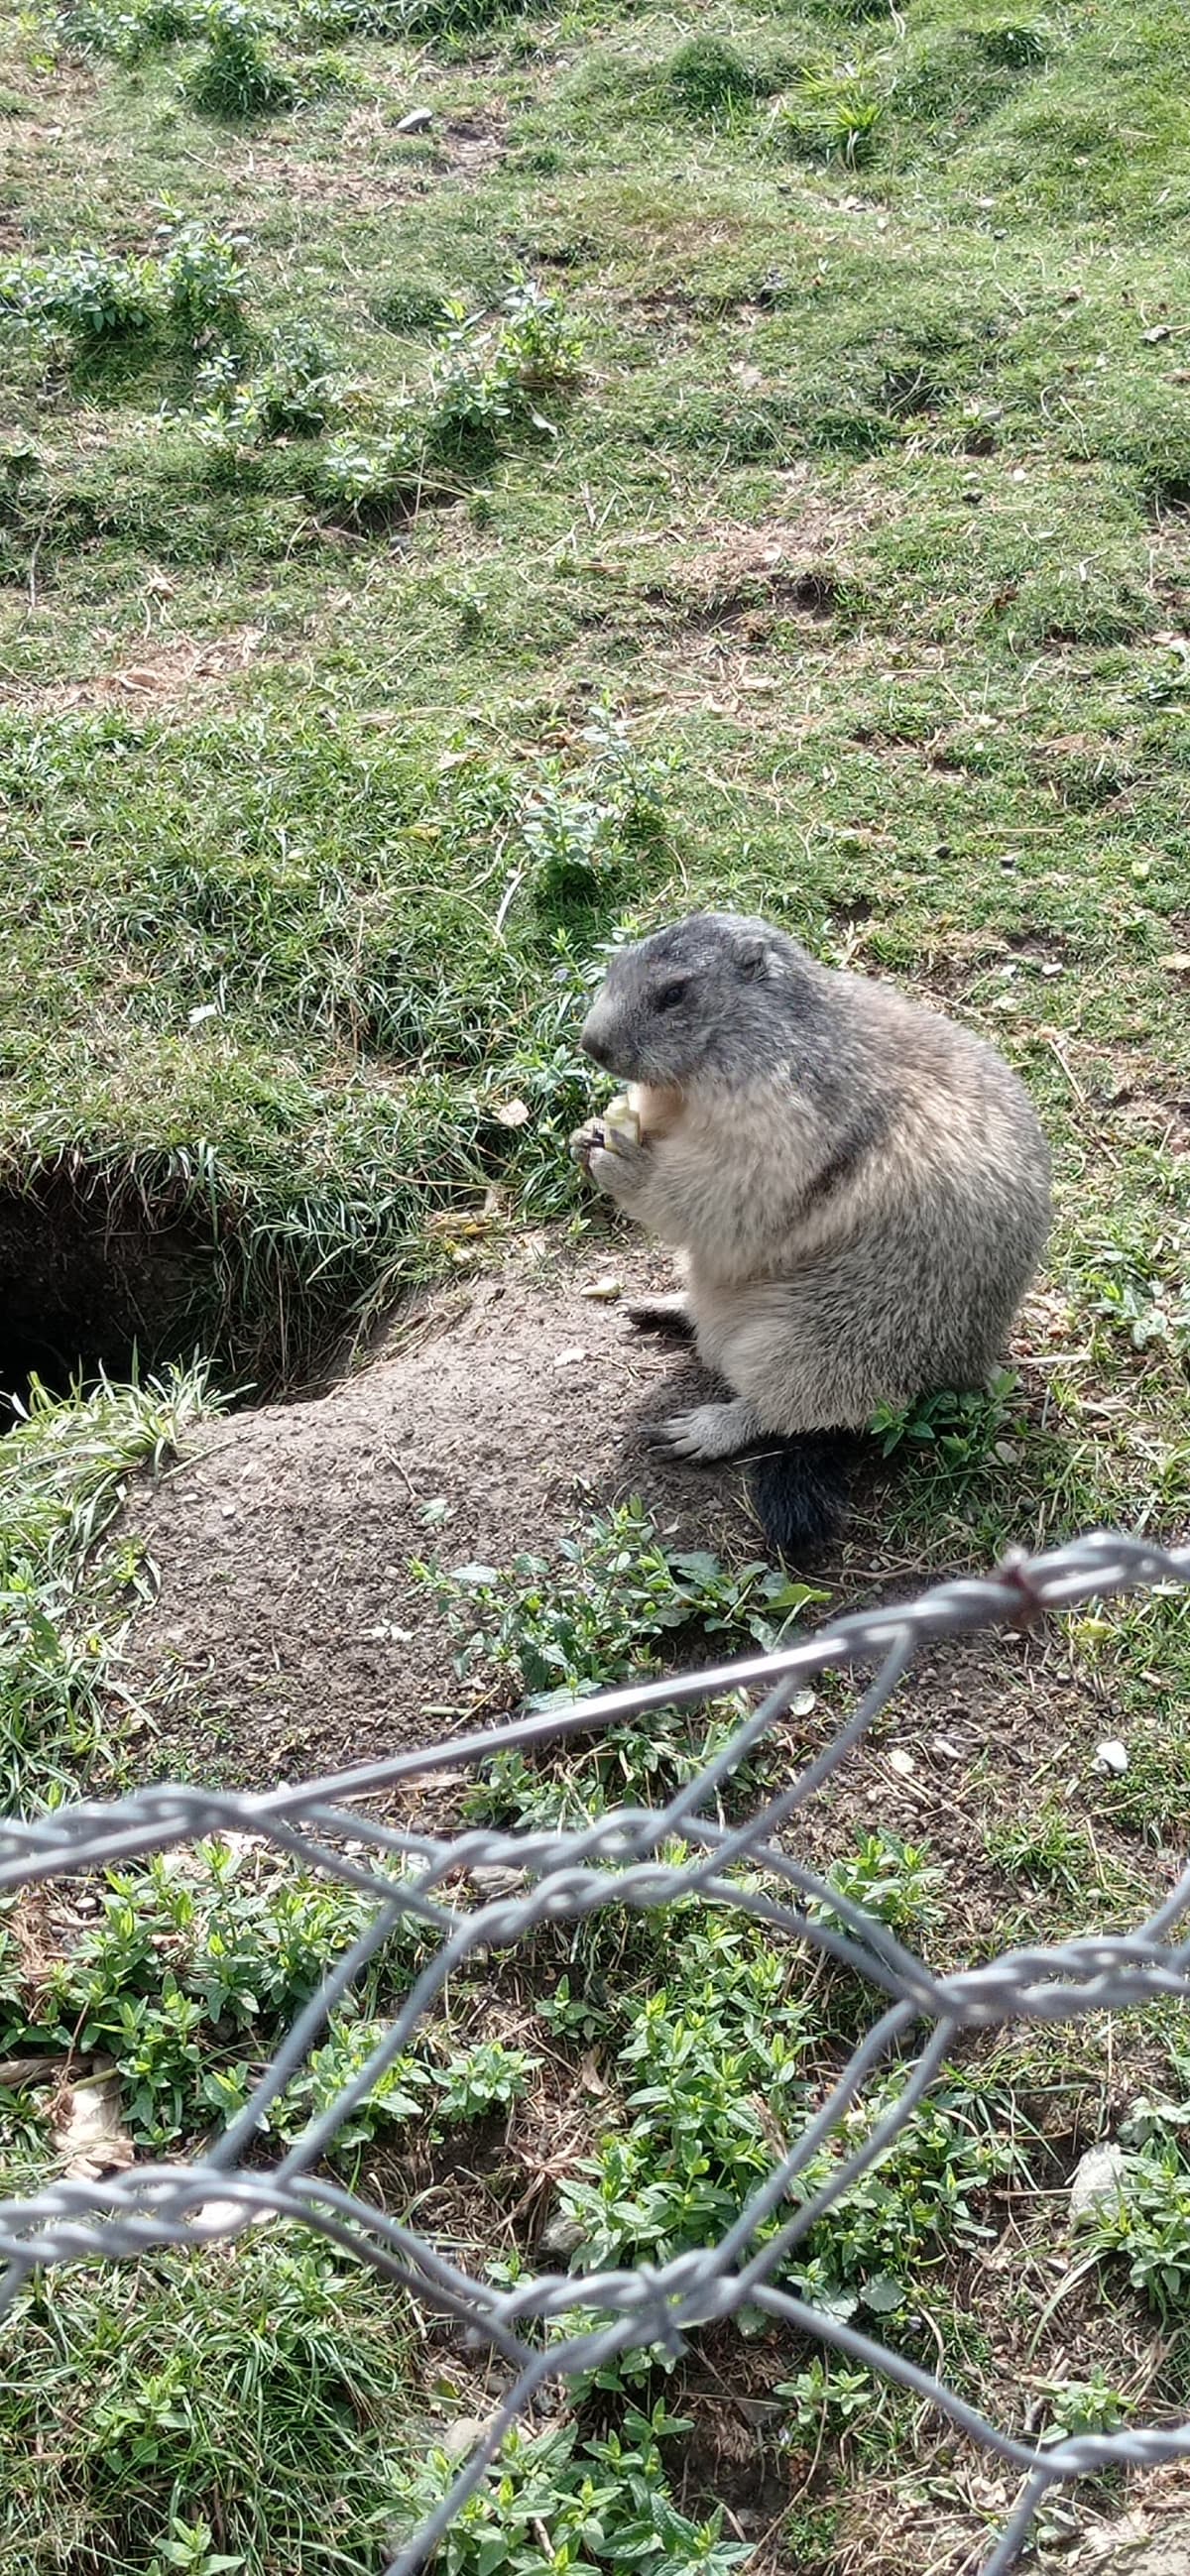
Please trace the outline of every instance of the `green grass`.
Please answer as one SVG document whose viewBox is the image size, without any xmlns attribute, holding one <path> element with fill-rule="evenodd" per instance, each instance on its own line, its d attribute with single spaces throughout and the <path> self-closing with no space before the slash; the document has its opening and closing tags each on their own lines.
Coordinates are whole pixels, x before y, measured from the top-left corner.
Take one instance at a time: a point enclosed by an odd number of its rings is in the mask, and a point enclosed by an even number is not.
<svg viewBox="0 0 1190 2576">
<path fill-rule="evenodd" d="M 171 1372 L 140 1387 L 101 1386 L 75 1401 L 56 1402 L 34 1387 L 26 1415 L 0 1442 L 0 1602 L 3 1612 L 3 1643 L 0 1649 L 0 1763 L 6 1808 L 19 1811 L 58 1799 L 76 1784 L 80 1766 L 94 1773 L 119 1759 L 120 1729 L 108 1688 L 125 1618 L 152 1585 L 140 1544 L 122 1532 L 109 1533 L 135 1469 L 167 1464 L 184 1433 L 211 1407 L 205 1374 Z"/>
<path fill-rule="evenodd" d="M 7 2565 L 161 2575 L 180 2566 L 206 2576 L 221 2568 L 262 2576 L 281 2554 L 322 2576 L 376 2559 L 405 2472 L 411 2323 L 401 2300 L 362 2269 L 297 2236 L 269 2237 L 233 2249 L 161 2255 L 148 2264 L 105 2272 L 67 2269 L 24 2291 L 0 2333 L 0 2456 L 5 2461 L 0 2544 Z"/>
<path fill-rule="evenodd" d="M 819 5 L 780 27 L 746 11 L 676 47 L 653 15 L 576 21 L 560 76 L 549 17 L 381 14 L 83 10 L 10 37 L 15 106 L 59 101 L 73 140 L 65 177 L 34 146 L 13 183 L 1 524 L 9 848 L 21 947 L 1 1032 L 12 1182 L 48 1227 L 65 1155 L 75 1191 L 168 1215 L 186 1254 L 149 1302 L 160 1351 L 200 1344 L 252 1379 L 294 1378 L 373 1300 L 435 1259 L 428 1218 L 500 1187 L 514 1216 L 574 1206 L 558 1147 L 582 1092 L 558 962 L 579 977 L 613 928 L 700 898 L 761 902 L 822 951 L 916 979 L 999 1036 L 1035 1083 L 1070 1195 L 1075 1333 L 1092 1231 L 1117 1214 L 1109 1092 L 1133 1073 L 1169 1092 L 1184 1065 L 1185 983 L 1162 961 L 1184 948 L 1186 707 L 1181 496 L 1190 486 L 1190 403 L 1177 359 L 1185 147 L 1164 103 L 1187 45 L 1179 12 L 1137 5 L 1026 16 L 936 0 L 908 24 Z M 293 92 L 249 121 L 201 118 L 193 103 L 220 46 L 262 38 Z M 590 711 L 625 721 L 636 775 L 589 848 Z M 1136 1224 L 1169 1235 L 1185 1211 L 1184 1161 L 1157 1139 L 1135 1165 Z M 486 1112 L 505 1085 L 532 1099 L 532 1130 L 504 1131 Z M 549 853 L 525 839 L 542 780 L 561 800 Z M 244 662 L 222 685 L 184 671 L 224 638 Z M 302 64 L 329 40 L 348 84 L 312 90 Z M 436 118 L 426 137 L 395 132 L 414 89 Z M 539 299 L 502 328 L 499 302 L 522 278 Z M 473 165 L 451 138 L 463 120 L 489 141 Z"/>
<path fill-rule="evenodd" d="M 444 1258 L 444 1216 L 582 1228 L 589 1214 L 563 1146 L 591 1097 L 575 1031 L 605 940 L 703 900 L 763 907 L 828 960 L 894 974 L 997 1040 L 1027 1077 L 1055 1144 L 1059 1223 L 1020 1364 L 990 1396 L 884 1424 L 896 1472 L 872 1507 L 888 1558 L 946 1569 L 1108 1520 L 1176 1535 L 1190 1516 L 1190 866 L 1190 475 L 1188 19 L 1170 0 L 1007 9 L 1001 0 L 809 0 L 777 17 L 744 0 L 691 31 L 655 6 L 497 6 L 497 0 L 306 0 L 265 10 L 183 0 L 85 0 L 3 21 L 4 254 L 0 280 L 0 732 L 7 967 L 0 996 L 0 1287 L 8 1378 L 107 1364 L 98 1392 L 50 1404 L 0 1444 L 0 1763 L 23 1807 L 127 1772 L 114 1654 L 149 1571 L 108 1527 L 127 1472 L 168 1449 L 211 1392 L 294 1386 Z M 0 2352 L 7 2561 L 61 2576 L 372 2563 L 443 2476 L 432 2425 L 487 2399 L 461 2380 L 437 2395 L 400 2305 L 317 2250 L 260 2238 L 194 2273 L 184 2258 L 33 2287 Z M 591 2249 L 669 2250 L 733 2211 L 871 2013 L 855 1981 L 706 1925 L 607 1916 L 455 1998 L 345 2145 L 348 2167 L 414 2210 L 425 2179 L 409 2144 L 478 2175 L 477 2259 L 536 2260 L 523 2214 L 548 2189 Z M 1007 1742 L 969 1784 L 962 1868 L 919 1813 L 834 1815 L 833 1884 L 935 1957 L 1131 1918 L 1166 1883 L 1190 1784 L 1190 1635 L 1183 1603 L 1159 1599 L 1072 1619 L 1044 1670 L 1046 1716 L 1021 1765 Z M 1012 2209 L 1030 2331 L 1051 2293 L 1055 2194 L 1121 2096 L 1121 2054 L 1148 2090 L 1179 2090 L 1162 2036 L 1119 2028 L 1013 2039 L 950 2070 L 930 2117 L 807 2253 L 808 2281 L 1012 2411 L 1020 2386 L 1011 2297 L 966 2329 L 978 2252 Z M 217 1879 L 133 1873 L 37 1988 L 5 1959 L 6 2045 L 52 2051 L 81 2025 L 116 2061 L 138 2142 L 174 2153 L 246 2089 L 321 1954 L 351 1936 L 351 1907 Z M 632 1513 L 576 1532 L 564 1562 L 450 1584 L 461 1654 L 532 1690 L 589 1685 L 671 1645 L 690 1620 L 757 1635 L 794 1608 L 755 1570 L 679 1559 Z M 1055 2423 L 1131 2389 L 1136 2322 L 1182 2297 L 1185 2181 L 1177 2120 L 1138 2143 L 1128 2211 L 1098 2242 L 1072 2388 L 1060 2308 L 1039 2361 Z M 830 2568 L 856 2484 L 918 2463 L 914 2422 L 849 2379 L 781 2342 L 755 2347 L 770 2461 L 798 2464 L 786 2565 Z M 688 1778 L 705 1737 L 674 1719 L 481 1778 L 471 1812 L 486 1822 L 585 1817 Z M 459 2571 L 572 2533 L 638 2380 L 623 2373 L 513 2467 L 495 2535 L 485 2502 L 455 2545 Z M 651 2483 L 670 2564 L 720 2566 L 729 2542 L 697 2526 L 717 2484 L 683 2434 L 644 2427 L 618 2488 Z M 274 2119 L 289 2137 L 359 2055 L 409 1970 L 394 1957 Z M 587 2150 L 544 2181 L 532 2123 L 551 2066 Z M 4 2122 L 13 2173 L 47 2170 L 47 2127 L 22 2098 Z M 1129 1770 L 1096 1774 L 1095 1741 L 1120 1732 Z M 767 1748 L 737 1796 L 777 1777 L 785 1745 Z M 611 2556 L 646 2542 L 612 2521 Z"/>
</svg>

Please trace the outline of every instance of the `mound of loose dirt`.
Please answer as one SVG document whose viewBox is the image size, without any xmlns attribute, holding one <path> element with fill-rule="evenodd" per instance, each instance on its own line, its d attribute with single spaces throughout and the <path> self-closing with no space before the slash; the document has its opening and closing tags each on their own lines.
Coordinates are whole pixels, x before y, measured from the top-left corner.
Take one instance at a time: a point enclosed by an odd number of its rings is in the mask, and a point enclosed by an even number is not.
<svg viewBox="0 0 1190 2576">
<path fill-rule="evenodd" d="M 450 1637 L 431 1594 L 408 1570 L 415 1557 L 506 1566 L 520 1551 L 548 1554 L 582 1514 L 639 1492 L 675 1545 L 724 1547 L 748 1540 L 740 1474 L 670 1467 L 648 1451 L 641 1430 L 649 1418 L 707 1394 L 707 1384 L 680 1344 L 633 1332 L 615 1305 L 582 1294 L 610 1274 L 629 1287 L 669 1282 L 649 1258 L 595 1251 L 575 1261 L 535 1246 L 523 1251 L 503 1274 L 432 1296 L 371 1364 L 317 1400 L 238 1413 L 204 1432 L 172 1474 L 133 1493 L 127 1522 L 146 1542 L 161 1588 L 133 1634 L 130 1682 L 159 1739 L 154 1769 L 184 1769 L 248 1784 L 338 1767 L 445 1734 L 465 1699 L 452 1669 Z"/>
</svg>

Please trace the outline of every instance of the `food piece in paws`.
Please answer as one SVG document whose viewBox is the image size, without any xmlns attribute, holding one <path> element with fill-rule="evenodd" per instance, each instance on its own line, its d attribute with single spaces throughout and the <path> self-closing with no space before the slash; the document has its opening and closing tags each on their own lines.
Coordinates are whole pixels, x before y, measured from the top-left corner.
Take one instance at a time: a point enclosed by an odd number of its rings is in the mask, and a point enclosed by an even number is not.
<svg viewBox="0 0 1190 2576">
<path fill-rule="evenodd" d="M 600 1116 L 605 1140 L 614 1149 L 617 1143 L 639 1146 L 640 1140 L 640 1121 L 626 1094 L 618 1094 Z"/>
</svg>

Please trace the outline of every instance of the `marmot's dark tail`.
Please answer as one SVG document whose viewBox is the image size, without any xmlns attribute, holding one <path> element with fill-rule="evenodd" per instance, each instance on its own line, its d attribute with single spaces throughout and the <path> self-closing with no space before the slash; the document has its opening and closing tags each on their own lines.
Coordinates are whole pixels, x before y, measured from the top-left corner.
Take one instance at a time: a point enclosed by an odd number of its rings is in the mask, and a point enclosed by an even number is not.
<svg viewBox="0 0 1190 2576">
<path fill-rule="evenodd" d="M 823 1549 L 840 1533 L 846 1518 L 855 1453 L 855 1436 L 843 1432 L 776 1439 L 750 1460 L 748 1474 L 751 1497 L 768 1543 L 780 1554 L 798 1563 Z"/>
</svg>

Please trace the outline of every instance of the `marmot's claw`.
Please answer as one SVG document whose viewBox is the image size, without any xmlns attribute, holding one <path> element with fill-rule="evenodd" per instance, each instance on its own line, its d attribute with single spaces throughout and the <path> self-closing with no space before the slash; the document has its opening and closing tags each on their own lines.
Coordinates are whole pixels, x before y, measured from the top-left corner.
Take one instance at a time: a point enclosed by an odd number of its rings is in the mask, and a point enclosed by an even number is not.
<svg viewBox="0 0 1190 2576">
<path fill-rule="evenodd" d="M 745 1409 L 738 1399 L 730 1402 L 707 1403 L 665 1418 L 651 1427 L 647 1435 L 651 1444 L 673 1456 L 704 1463 L 726 1459 L 738 1454 L 741 1443 L 741 1414 Z"/>
<path fill-rule="evenodd" d="M 569 1140 L 569 1150 L 573 1159 L 583 1168 L 589 1168 L 590 1157 L 593 1151 L 604 1147 L 605 1141 L 602 1123 L 597 1119 L 591 1119 L 573 1133 Z"/>
<path fill-rule="evenodd" d="M 651 1446 L 668 1455 L 694 1460 L 706 1459 L 708 1452 L 699 1418 L 702 1408 L 694 1408 L 687 1412 L 668 1417 L 650 1426 L 646 1436 Z"/>
</svg>

